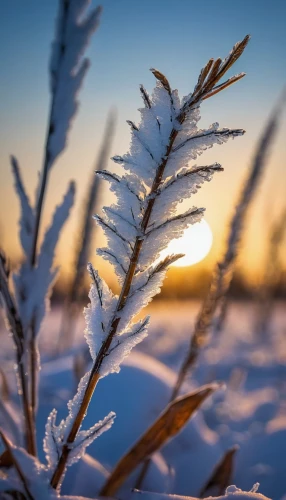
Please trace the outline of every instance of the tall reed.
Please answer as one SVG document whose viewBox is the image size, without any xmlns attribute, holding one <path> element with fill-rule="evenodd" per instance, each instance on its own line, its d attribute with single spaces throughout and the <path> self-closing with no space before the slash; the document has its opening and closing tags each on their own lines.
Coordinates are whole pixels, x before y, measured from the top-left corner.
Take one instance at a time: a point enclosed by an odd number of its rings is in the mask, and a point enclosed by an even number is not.
<svg viewBox="0 0 286 500">
<path fill-rule="evenodd" d="M 202 209 L 192 208 L 183 214 L 175 215 L 178 203 L 184 198 L 197 191 L 199 185 L 210 178 L 214 172 L 221 170 L 219 165 L 189 168 L 184 166 L 188 160 L 194 159 L 208 147 L 245 133 L 240 129 L 219 129 L 216 123 L 206 130 L 197 130 L 196 125 L 199 118 L 199 104 L 242 78 L 244 74 L 237 75 L 218 85 L 221 78 L 240 56 L 249 40 L 248 35 L 243 41 L 238 43 L 224 60 L 210 60 L 201 73 L 193 93 L 187 96 L 180 102 L 176 91 L 172 90 L 166 77 L 156 69 L 151 70 L 157 80 L 157 86 L 151 98 L 143 87 L 140 88 L 145 107 L 141 112 L 142 120 L 139 127 L 129 120 L 132 133 L 131 151 L 127 155 L 114 157 L 115 162 L 122 164 L 128 173 L 124 178 L 103 170 L 99 174 L 109 180 L 118 198 L 118 205 L 105 208 L 106 217 L 96 216 L 98 222 L 106 232 L 109 246 L 99 253 L 113 263 L 122 287 L 118 298 L 114 296 L 94 269 L 90 265 L 90 273 L 94 283 L 90 293 L 91 304 L 87 311 L 87 329 L 86 334 L 93 360 L 91 371 L 82 380 L 76 400 L 70 405 L 73 409 L 66 439 L 62 446 L 60 456 L 50 483 L 55 489 L 60 484 L 72 449 L 94 391 L 100 378 L 113 371 L 118 371 L 123 358 L 146 335 L 147 319 L 135 324 L 131 321 L 160 289 L 167 266 L 180 256 L 170 256 L 158 264 L 153 264 L 171 239 L 179 236 L 188 225 L 202 219 Z"/>
</svg>

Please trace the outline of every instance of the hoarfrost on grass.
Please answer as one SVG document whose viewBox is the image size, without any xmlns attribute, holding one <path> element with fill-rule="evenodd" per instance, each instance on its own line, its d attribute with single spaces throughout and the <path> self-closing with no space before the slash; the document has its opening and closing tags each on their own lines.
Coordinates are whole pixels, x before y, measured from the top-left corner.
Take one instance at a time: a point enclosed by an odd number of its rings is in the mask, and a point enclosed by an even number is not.
<svg viewBox="0 0 286 500">
<path fill-rule="evenodd" d="M 89 430 L 80 430 L 77 434 L 76 438 L 73 443 L 68 442 L 68 437 L 75 417 L 82 401 L 88 382 L 90 375 L 89 371 L 82 378 L 79 384 L 78 389 L 73 399 L 68 402 L 68 407 L 69 413 L 66 419 L 61 421 L 58 427 L 56 424 L 57 410 L 53 409 L 48 418 L 46 425 L 46 431 L 44 441 L 44 449 L 51 476 L 56 466 L 64 446 L 68 446 L 70 451 L 67 466 L 71 465 L 76 462 L 84 455 L 86 448 L 98 437 L 104 432 L 110 428 L 114 421 L 115 413 L 111 412 L 102 420 L 93 425 Z"/>
<path fill-rule="evenodd" d="M 24 261 L 17 273 L 13 276 L 16 294 L 17 306 L 25 330 L 33 323 L 35 333 L 38 333 L 48 305 L 48 293 L 57 273 L 57 269 L 52 269 L 56 245 L 63 226 L 67 219 L 74 202 L 75 190 L 75 186 L 72 181 L 65 195 L 61 204 L 56 207 L 52 222 L 45 234 L 43 242 L 40 250 L 36 267 L 31 267 L 29 261 Z"/>
</svg>

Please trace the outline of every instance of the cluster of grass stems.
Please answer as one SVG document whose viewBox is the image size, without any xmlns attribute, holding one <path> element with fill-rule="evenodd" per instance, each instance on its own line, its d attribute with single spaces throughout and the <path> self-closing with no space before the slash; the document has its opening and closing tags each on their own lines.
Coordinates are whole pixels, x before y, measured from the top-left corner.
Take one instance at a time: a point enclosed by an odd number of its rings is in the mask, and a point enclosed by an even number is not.
<svg viewBox="0 0 286 500">
<path fill-rule="evenodd" d="M 207 344 L 211 334 L 218 334 L 223 327 L 228 301 L 228 293 L 243 231 L 246 216 L 267 162 L 267 154 L 276 132 L 279 116 L 280 105 L 272 114 L 262 135 L 242 188 L 230 223 L 224 255 L 214 269 L 209 288 L 197 317 L 194 329 L 190 334 L 190 346 L 178 374 L 177 381 L 170 396 L 170 402 L 159 417 L 115 467 L 101 491 L 102 496 L 113 496 L 125 480 L 138 465 L 142 463 L 142 469 L 136 483 L 137 488 L 144 488 L 144 479 L 154 452 L 159 449 L 181 429 L 209 394 L 218 388 L 214 384 L 178 398 L 182 391 L 184 382 L 195 366 L 202 350 Z M 6 312 L 8 326 L 14 342 L 19 390 L 23 411 L 23 421 L 26 451 L 31 455 L 37 456 L 36 441 L 36 413 L 38 404 L 37 381 L 39 363 L 35 336 L 32 325 L 28 352 L 30 372 L 25 373 L 22 361 L 24 353 L 24 330 L 9 281 L 10 271 L 5 254 L 0 254 L 0 289 Z M 51 481 L 51 486 L 57 489 L 65 472 L 70 450 L 79 430 L 100 377 L 100 368 L 119 326 L 120 312 L 124 307 L 129 294 L 142 246 L 142 238 L 137 237 L 126 276 L 121 288 L 115 313 L 107 336 L 92 366 L 86 389 Z M 63 351 L 72 344 L 74 324 L 78 314 L 78 305 L 85 277 L 85 271 L 89 256 L 92 232 L 91 216 L 98 201 L 101 189 L 99 177 L 94 176 L 87 196 L 75 260 L 75 274 L 66 300 L 60 338 L 59 351 Z M 242 54 L 249 40 L 248 36 L 237 45 L 225 61 L 210 59 L 199 75 L 198 81 L 193 93 L 177 120 L 183 125 L 188 110 L 205 100 L 215 95 L 239 80 L 244 74 L 232 77 L 220 84 L 222 77 Z M 49 180 L 49 142 L 53 124 L 49 120 L 39 193 L 35 211 L 36 217 L 30 261 L 30 267 L 37 266 L 37 253 L 43 208 Z M 220 494 L 229 483 L 235 449 L 227 451 L 201 492 L 203 497 L 213 485 Z M 178 130 L 174 128 L 171 132 L 165 157 L 157 170 L 141 225 L 142 234 L 146 231 L 155 200 L 151 193 L 156 193 L 161 182 Z M 96 170 L 104 170 L 109 154 L 115 121 L 114 113 L 109 115 L 102 147 L 96 163 Z M 21 468 L 13 454 L 10 442 L 2 430 L 0 434 L 6 452 L 1 457 L 2 463 L 12 463 L 23 484 L 28 499 L 33 498 Z M 273 229 L 268 260 L 275 263 L 280 242 L 285 229 L 285 212 Z M 274 282 L 274 270 L 270 267 L 265 287 L 261 300 L 264 310 L 267 302 L 267 314 L 263 316 L 264 326 L 268 316 L 273 293 L 268 284 Z M 170 94 L 171 89 L 167 78 L 157 70 L 152 70 L 155 76 Z M 141 92 L 148 105 L 148 97 L 141 86 Z M 55 103 L 52 95 L 50 117 Z"/>
</svg>

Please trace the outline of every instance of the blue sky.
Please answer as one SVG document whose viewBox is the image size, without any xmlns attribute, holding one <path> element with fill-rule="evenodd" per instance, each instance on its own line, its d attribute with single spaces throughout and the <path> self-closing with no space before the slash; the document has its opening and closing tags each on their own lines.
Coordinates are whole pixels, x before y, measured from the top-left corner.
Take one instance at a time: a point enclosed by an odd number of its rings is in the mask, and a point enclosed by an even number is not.
<svg viewBox="0 0 286 500">
<path fill-rule="evenodd" d="M 93 39 L 88 51 L 92 64 L 81 95 L 81 108 L 71 134 L 69 148 L 56 165 L 52 174 L 45 215 L 47 221 L 54 205 L 61 197 L 69 178 L 74 177 L 78 184 L 78 203 L 65 235 L 76 230 L 76 218 L 89 177 L 91 167 L 101 139 L 106 114 L 113 104 L 118 109 L 118 124 L 113 153 L 124 153 L 128 147 L 129 132 L 125 119 L 138 119 L 137 109 L 141 104 L 137 86 L 142 83 L 151 90 L 154 80 L 148 69 L 155 66 L 167 75 L 171 83 L 183 95 L 191 91 L 201 68 L 210 57 L 224 57 L 235 43 L 248 33 L 252 35 L 251 43 L 231 73 L 247 71 L 246 78 L 205 104 L 202 126 L 218 120 L 222 126 L 241 127 L 247 130 L 246 137 L 208 153 L 206 158 L 223 162 L 226 171 L 218 181 L 199 200 L 207 209 L 207 217 L 215 233 L 214 259 L 220 250 L 223 231 L 257 139 L 272 106 L 286 81 L 285 49 L 286 45 L 285 21 L 286 17 L 286 2 L 282 0 L 242 0 L 238 2 L 223 0 L 201 2 L 190 0 L 102 0 L 103 11 L 101 24 Z M 24 175 L 32 196 L 36 180 L 36 172 L 41 168 L 42 152 L 49 103 L 48 74 L 47 68 L 57 6 L 57 0 L 0 0 L 0 30 L 1 36 L 0 53 L 2 68 L 0 79 L 1 113 L 0 153 L 1 167 L 0 208 L 9 205 L 10 209 L 1 220 L 0 226 L 6 246 L 16 255 L 18 251 L 16 222 L 18 215 L 18 205 L 13 193 L 8 157 L 11 152 L 17 155 L 24 171 Z M 269 189 L 276 193 L 271 208 L 278 213 L 284 201 L 286 184 L 285 163 L 285 119 L 270 161 L 271 165 L 261 188 L 249 225 L 249 233 L 244 244 L 251 248 L 249 265 L 253 265 L 257 237 L 263 239 L 262 227 Z M 66 247 L 61 243 L 60 256 L 65 255 Z"/>
</svg>

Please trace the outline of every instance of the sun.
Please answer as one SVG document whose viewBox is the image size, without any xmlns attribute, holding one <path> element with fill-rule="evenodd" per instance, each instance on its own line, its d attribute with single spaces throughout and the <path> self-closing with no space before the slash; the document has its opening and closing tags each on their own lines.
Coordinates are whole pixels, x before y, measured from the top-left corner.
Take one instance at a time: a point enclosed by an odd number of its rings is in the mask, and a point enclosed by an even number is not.
<svg viewBox="0 0 286 500">
<path fill-rule="evenodd" d="M 204 259 L 209 252 L 211 248 L 213 240 L 212 232 L 208 223 L 204 219 L 186 229 L 182 237 L 172 241 L 162 253 L 160 258 L 163 258 L 171 254 L 177 254 L 182 253 L 186 255 L 178 260 L 171 266 L 178 267 L 185 267 L 193 265 Z"/>
</svg>

